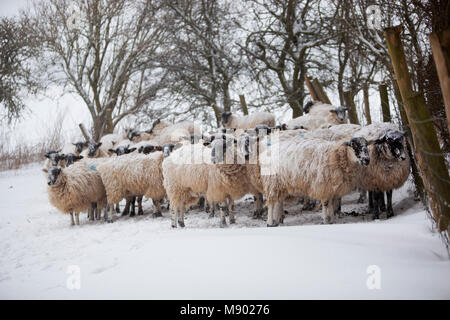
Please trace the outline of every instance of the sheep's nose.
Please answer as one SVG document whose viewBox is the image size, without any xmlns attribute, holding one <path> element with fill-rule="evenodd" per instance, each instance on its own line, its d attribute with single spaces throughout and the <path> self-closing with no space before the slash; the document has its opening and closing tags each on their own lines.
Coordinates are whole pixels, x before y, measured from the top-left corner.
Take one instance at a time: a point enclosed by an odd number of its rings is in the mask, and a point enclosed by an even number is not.
<svg viewBox="0 0 450 320">
<path fill-rule="evenodd" d="M 366 166 L 369 165 L 370 161 L 370 159 L 368 158 L 363 158 L 362 160 L 362 164 Z"/>
</svg>

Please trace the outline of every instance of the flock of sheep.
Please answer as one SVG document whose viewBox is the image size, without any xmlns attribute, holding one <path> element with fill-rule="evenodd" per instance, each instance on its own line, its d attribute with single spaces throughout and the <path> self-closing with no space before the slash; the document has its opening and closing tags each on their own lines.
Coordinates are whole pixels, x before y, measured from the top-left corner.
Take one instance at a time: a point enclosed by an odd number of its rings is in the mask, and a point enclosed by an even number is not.
<svg viewBox="0 0 450 320">
<path fill-rule="evenodd" d="M 100 219 L 103 211 L 105 220 L 112 223 L 115 212 L 120 214 L 119 201 L 127 199 L 122 215 L 135 215 L 135 202 L 138 202 L 138 215 L 143 215 L 142 200 L 144 196 L 151 199 L 154 205 L 153 217 L 161 216 L 161 207 L 167 200 L 172 216 L 172 227 L 184 227 L 184 213 L 199 202 L 213 217 L 216 210 L 220 211 L 221 225 L 226 225 L 227 214 L 230 224 L 235 222 L 232 203 L 248 194 L 255 196 L 253 217 L 261 217 L 267 206 L 267 226 L 276 226 L 283 222 L 285 201 L 302 200 L 305 207 L 320 200 L 324 223 L 334 223 L 336 211 L 340 210 L 340 198 L 358 188 L 363 195 L 369 190 L 369 208 L 375 219 L 379 219 L 379 212 L 386 210 L 388 218 L 394 214 L 392 208 L 392 190 L 401 187 L 409 176 L 410 164 L 406 151 L 404 134 L 393 123 L 380 123 L 364 126 L 347 124 L 346 108 L 316 102 L 305 105 L 305 115 L 291 120 L 285 124 L 275 126 L 275 116 L 266 112 L 258 112 L 242 118 L 226 111 L 222 115 L 222 128 L 208 134 L 201 134 L 199 126 L 187 120 L 173 125 L 157 120 L 149 131 L 126 130 L 124 134 L 109 134 L 101 138 L 99 142 L 80 142 L 68 145 L 61 150 L 46 152 L 47 162 L 44 170 L 47 175 L 47 189 L 50 203 L 63 213 L 70 213 L 72 224 L 79 224 L 79 213 L 86 211 L 90 220 Z M 387 206 L 383 200 L 386 192 Z"/>
</svg>

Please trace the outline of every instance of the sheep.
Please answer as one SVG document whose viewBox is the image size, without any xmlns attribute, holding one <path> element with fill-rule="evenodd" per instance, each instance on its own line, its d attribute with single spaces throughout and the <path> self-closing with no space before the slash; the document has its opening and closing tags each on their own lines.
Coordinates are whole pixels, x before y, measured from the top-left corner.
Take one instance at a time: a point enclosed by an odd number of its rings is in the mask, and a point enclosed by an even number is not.
<svg viewBox="0 0 450 320">
<path fill-rule="evenodd" d="M 60 150 L 51 150 L 45 153 L 44 155 L 47 159 L 44 166 L 44 169 L 47 169 L 51 167 L 52 166 L 58 166 L 59 162 L 64 159 L 63 155 L 60 154 L 60 153 L 62 149 L 58 149 Z"/>
<path fill-rule="evenodd" d="M 85 158 L 81 155 L 77 155 L 73 153 L 68 153 L 62 155 L 64 162 L 64 166 L 67 167 L 68 167 L 77 161 L 82 159 Z"/>
<path fill-rule="evenodd" d="M 346 141 L 335 142 L 296 136 L 287 140 L 273 141 L 270 147 L 263 151 L 260 156 L 261 170 L 261 177 L 268 208 L 268 215 L 267 226 L 277 225 L 279 217 L 273 221 L 274 208 L 290 195 L 299 196 L 305 196 L 322 201 L 323 209 L 323 219 L 324 223 L 334 222 L 334 210 L 337 199 L 350 192 L 357 186 L 359 167 L 368 165 L 370 161 L 367 140 L 362 137 L 356 137 Z"/>
<path fill-rule="evenodd" d="M 392 207 L 392 190 L 401 187 L 408 178 L 410 165 L 409 158 L 405 150 L 404 132 L 399 131 L 397 125 L 390 123 L 375 123 L 364 127 L 349 124 L 333 126 L 328 129 L 318 130 L 308 133 L 308 137 L 314 137 L 332 141 L 350 137 L 355 135 L 364 137 L 364 139 L 375 142 L 369 146 L 369 153 L 372 160 L 368 167 L 364 168 L 358 186 L 359 189 L 369 191 L 369 209 L 373 211 L 374 218 L 378 219 L 378 207 L 383 206 L 384 198 L 382 192 L 386 192 L 387 202 L 387 218 L 391 217 L 394 213 Z"/>
<path fill-rule="evenodd" d="M 250 115 L 245 116 L 241 117 L 234 115 L 230 112 L 223 112 L 221 115 L 221 121 L 224 128 L 249 129 L 254 127 L 259 124 L 264 124 L 270 127 L 275 127 L 275 117 L 271 113 L 265 112 L 256 112 Z"/>
<path fill-rule="evenodd" d="M 162 152 L 156 152 L 149 155 L 139 154 L 126 154 L 116 158 L 116 157 L 99 162 L 96 168 L 99 172 L 104 183 L 108 201 L 110 208 L 110 215 L 106 214 L 108 221 L 112 221 L 113 204 L 118 202 L 124 198 L 131 196 L 143 195 L 152 199 L 156 207 L 156 211 L 152 212 L 154 217 L 161 216 L 160 205 L 159 201 L 165 197 L 165 191 L 163 185 L 163 178 L 161 166 L 163 158 Z"/>
<path fill-rule="evenodd" d="M 246 169 L 245 165 L 235 162 L 233 156 L 235 149 L 234 139 L 225 140 L 221 138 L 217 138 L 210 143 L 211 147 L 206 147 L 200 143 L 189 145 L 185 145 L 176 150 L 168 157 L 164 160 L 163 164 L 164 186 L 171 204 L 172 218 L 172 227 L 176 229 L 177 225 L 184 228 L 184 210 L 190 206 L 197 203 L 202 195 L 209 203 L 227 203 L 229 211 L 229 223 L 232 224 L 236 222 L 232 211 L 232 201 L 240 198 L 247 194 L 252 187 L 246 177 Z M 225 214 L 221 206 L 221 226 L 226 225 Z M 224 163 L 224 159 L 228 160 Z"/>
<path fill-rule="evenodd" d="M 88 146 L 88 142 L 84 141 L 78 141 L 74 143 L 67 144 L 62 148 L 61 153 L 66 154 L 71 153 L 78 156 L 83 152 L 81 151 L 85 150 Z"/>
<path fill-rule="evenodd" d="M 323 116 L 328 118 L 328 122 L 336 124 L 343 124 L 347 122 L 347 114 L 348 108 L 343 106 L 336 107 L 332 105 L 319 102 L 320 103 L 315 103 L 311 105 L 307 113 L 311 115 L 318 115 Z"/>
<path fill-rule="evenodd" d="M 358 133 L 375 139 L 374 143 L 369 150 L 372 161 L 365 171 L 363 176 L 358 183 L 358 188 L 365 190 L 369 190 L 369 207 L 373 212 L 373 219 L 379 219 L 379 208 L 383 206 L 384 198 L 383 192 L 386 192 L 387 204 L 387 218 L 391 218 L 394 214 L 392 206 L 392 190 L 400 188 L 406 181 L 410 173 L 410 160 L 408 154 L 405 152 L 406 148 L 406 143 L 403 132 L 396 129 L 395 125 L 387 123 L 377 124 L 364 127 Z"/>
<path fill-rule="evenodd" d="M 98 172 L 88 167 L 85 163 L 78 162 L 66 168 L 52 166 L 48 169 L 42 170 L 48 174 L 47 187 L 47 191 L 50 203 L 59 210 L 64 213 L 71 213 L 71 225 L 79 225 L 79 212 L 91 209 L 96 202 L 98 210 L 102 210 L 106 202 L 106 192 L 101 178 Z M 75 213 L 75 222 L 74 220 Z"/>
<path fill-rule="evenodd" d="M 83 151 L 81 155 L 86 158 L 99 158 L 110 157 L 111 153 L 107 150 L 109 149 L 113 147 L 114 146 L 110 144 L 110 145 L 111 146 L 106 149 L 104 147 L 102 142 L 98 142 L 90 141 L 88 144 L 88 149 Z"/>
</svg>

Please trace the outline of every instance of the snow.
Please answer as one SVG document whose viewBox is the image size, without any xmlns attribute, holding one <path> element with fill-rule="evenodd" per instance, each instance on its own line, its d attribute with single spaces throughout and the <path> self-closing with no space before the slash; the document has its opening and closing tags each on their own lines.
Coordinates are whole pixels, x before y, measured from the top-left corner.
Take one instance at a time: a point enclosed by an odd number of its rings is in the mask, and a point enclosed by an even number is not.
<svg viewBox="0 0 450 320">
<path fill-rule="evenodd" d="M 146 215 L 135 218 L 118 218 L 111 224 L 100 222 L 90 223 L 83 213 L 80 226 L 71 226 L 69 217 L 60 213 L 48 203 L 46 192 L 46 180 L 38 164 L 24 169 L 0 173 L 0 299 L 51 299 L 98 299 L 102 298 L 169 299 L 333 299 L 450 299 L 450 260 L 438 234 L 431 232 L 431 224 L 420 204 L 413 201 L 407 185 L 394 193 L 394 210 L 397 215 L 386 221 L 383 213 L 381 220 L 374 222 L 366 215 L 339 217 L 335 225 L 321 225 L 320 214 L 312 212 L 297 213 L 300 206 L 294 202 L 285 206 L 288 212 L 284 227 L 266 228 L 263 220 L 255 220 L 248 217 L 252 203 L 246 198 L 236 204 L 237 224 L 219 229 L 219 218 L 208 219 L 207 214 L 194 210 L 187 214 L 185 229 L 171 229 L 169 213 L 165 210 L 163 218 L 151 219 L 151 201 L 144 203 Z M 368 289 L 368 266 L 377 265 L 380 271 L 380 289 Z M 78 266 L 80 271 L 80 289 L 68 290 L 67 283 L 70 276 L 67 272 L 70 266 Z M 366 205 L 356 205 L 357 193 L 343 198 L 343 212 L 364 211 Z"/>
</svg>

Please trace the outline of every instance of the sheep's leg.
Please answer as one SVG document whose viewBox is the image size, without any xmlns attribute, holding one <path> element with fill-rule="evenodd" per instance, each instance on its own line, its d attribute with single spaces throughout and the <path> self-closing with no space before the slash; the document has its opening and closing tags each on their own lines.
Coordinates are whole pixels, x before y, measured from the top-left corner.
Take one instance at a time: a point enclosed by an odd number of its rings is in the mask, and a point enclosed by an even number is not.
<svg viewBox="0 0 450 320">
<path fill-rule="evenodd" d="M 74 216 L 73 217 L 73 212 L 70 212 L 71 220 L 71 225 L 75 225 Z"/>
<path fill-rule="evenodd" d="M 221 225 L 222 227 L 227 225 L 226 220 L 226 209 L 225 211 L 226 204 L 222 203 L 219 206 L 221 221 Z"/>
<path fill-rule="evenodd" d="M 184 218 L 185 205 L 183 205 L 185 204 L 181 205 L 179 209 L 180 209 L 180 215 L 178 217 L 178 225 L 183 228 L 185 227 Z"/>
<path fill-rule="evenodd" d="M 269 203 L 267 204 L 268 210 L 267 223 L 267 227 L 274 227 L 278 225 L 274 223 L 274 208 L 276 204 L 276 203 Z"/>
<path fill-rule="evenodd" d="M 104 217 L 106 222 L 111 223 L 113 222 L 112 218 L 114 213 L 114 203 L 110 203 L 112 204 L 109 204 L 109 213 L 108 215 L 108 210 L 105 211 L 105 217 Z"/>
<path fill-rule="evenodd" d="M 163 199 L 155 200 L 152 199 L 154 206 L 155 207 L 152 215 L 154 218 L 158 217 L 162 217 L 161 210 L 161 206 Z"/>
<path fill-rule="evenodd" d="M 384 192 L 380 192 L 379 195 L 379 201 L 380 211 L 384 212 L 385 210 L 386 212 L 386 205 L 384 199 Z"/>
<path fill-rule="evenodd" d="M 364 203 L 366 201 L 367 197 L 367 191 L 365 190 L 360 190 L 360 195 L 357 201 L 357 203 Z"/>
<path fill-rule="evenodd" d="M 116 203 L 115 206 L 116 213 L 120 213 L 120 207 L 119 203 Z"/>
<path fill-rule="evenodd" d="M 233 211 L 233 202 L 234 204 L 233 200 L 229 199 L 228 204 L 229 220 L 230 225 L 235 223 L 235 219 Z"/>
<path fill-rule="evenodd" d="M 333 212 L 334 214 L 334 209 L 332 201 L 332 200 L 333 199 L 329 200 L 322 201 L 322 214 L 323 222 L 324 224 L 328 224 L 332 222 L 331 221 L 332 216 L 330 214 L 330 210 L 332 214 Z M 331 207 L 331 211 L 330 209 Z"/>
<path fill-rule="evenodd" d="M 130 201 L 130 215 L 128 216 L 132 217 L 135 216 L 135 205 L 136 197 L 132 197 Z"/>
<path fill-rule="evenodd" d="M 91 203 L 91 207 L 88 211 L 89 220 L 92 221 L 94 221 L 97 207 L 97 204 L 95 203 Z"/>
<path fill-rule="evenodd" d="M 260 193 L 258 193 L 255 197 L 254 205 L 254 209 L 253 218 L 256 219 L 261 217 L 263 212 L 263 195 Z"/>
<path fill-rule="evenodd" d="M 316 208 L 316 204 L 315 200 L 308 198 L 310 197 L 305 197 L 304 200 L 302 210 L 309 211 L 314 210 L 315 206 Z"/>
<path fill-rule="evenodd" d="M 79 220 L 79 214 L 81 213 L 77 212 L 76 211 L 75 216 L 76 225 L 80 225 Z"/>
<path fill-rule="evenodd" d="M 373 219 L 379 219 L 379 197 L 378 192 L 374 191 L 373 193 L 372 191 L 373 205 L 372 211 L 373 215 Z"/>
<path fill-rule="evenodd" d="M 208 202 L 208 203 L 210 207 L 210 211 L 209 218 L 213 218 L 215 216 L 216 204 L 215 202 Z"/>
<path fill-rule="evenodd" d="M 375 192 L 371 191 L 368 191 L 369 203 L 369 207 L 368 205 L 369 211 L 370 213 L 373 209 L 374 204 L 373 203 L 373 195 L 374 197 L 373 193 Z"/>
<path fill-rule="evenodd" d="M 172 203 L 171 207 L 172 215 L 172 228 L 177 228 L 177 220 L 178 208 Z"/>
<path fill-rule="evenodd" d="M 279 201 L 281 202 L 276 202 L 273 207 L 273 214 L 272 212 L 273 219 L 275 222 L 275 226 L 278 226 L 279 224 L 284 222 L 284 216 L 283 201 Z"/>
<path fill-rule="evenodd" d="M 143 210 L 142 205 L 143 196 L 139 196 L 138 198 L 137 196 L 138 210 L 138 215 L 142 215 L 144 214 Z"/>
<path fill-rule="evenodd" d="M 394 216 L 394 214 L 392 206 L 392 196 L 393 190 L 390 190 L 386 192 L 387 208 L 387 218 Z"/>
<path fill-rule="evenodd" d="M 131 198 L 129 197 L 127 197 L 126 200 L 126 204 L 122 213 L 122 216 L 128 215 L 130 211 Z"/>
</svg>

